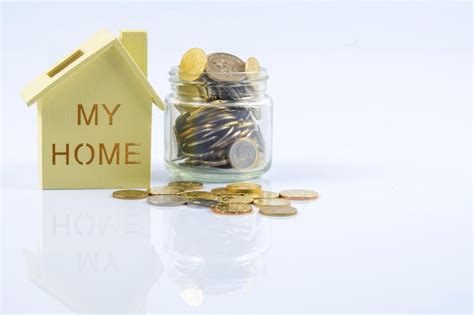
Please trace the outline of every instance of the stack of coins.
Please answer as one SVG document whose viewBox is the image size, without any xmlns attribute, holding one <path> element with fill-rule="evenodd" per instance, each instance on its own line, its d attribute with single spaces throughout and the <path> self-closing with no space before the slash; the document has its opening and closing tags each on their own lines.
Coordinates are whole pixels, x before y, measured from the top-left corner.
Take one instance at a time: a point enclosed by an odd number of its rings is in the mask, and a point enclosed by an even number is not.
<svg viewBox="0 0 474 315">
<path fill-rule="evenodd" d="M 311 200 L 319 198 L 319 194 L 315 191 L 300 189 L 284 190 L 279 193 L 264 191 L 259 184 L 251 183 L 238 183 L 230 184 L 224 187 L 215 188 L 210 191 L 203 191 L 203 183 L 186 181 L 176 181 L 168 184 L 168 186 L 150 188 L 148 191 L 134 190 L 121 190 L 113 193 L 113 197 L 120 199 L 143 199 L 147 198 L 147 202 L 151 205 L 169 207 L 173 206 L 186 205 L 193 207 L 199 207 L 210 208 L 213 213 L 221 215 L 240 215 L 252 213 L 252 205 L 258 207 L 260 214 L 270 216 L 291 216 L 297 214 L 297 209 L 291 206 L 291 201 L 296 200 Z"/>
<path fill-rule="evenodd" d="M 261 109 L 246 105 L 245 100 L 254 95 L 255 91 L 252 81 L 260 73 L 260 66 L 257 60 L 251 56 L 246 63 L 236 56 L 226 53 L 214 53 L 207 55 L 201 49 L 192 48 L 183 55 L 179 68 L 179 75 L 181 82 L 178 86 L 178 94 L 192 97 L 192 104 L 183 102 L 176 106 L 180 112 L 179 116 L 175 119 L 173 129 L 177 145 L 177 155 L 172 162 L 185 166 L 211 168 L 230 168 L 242 170 L 255 169 L 262 165 L 265 158 L 265 144 L 259 124 Z"/>
</svg>

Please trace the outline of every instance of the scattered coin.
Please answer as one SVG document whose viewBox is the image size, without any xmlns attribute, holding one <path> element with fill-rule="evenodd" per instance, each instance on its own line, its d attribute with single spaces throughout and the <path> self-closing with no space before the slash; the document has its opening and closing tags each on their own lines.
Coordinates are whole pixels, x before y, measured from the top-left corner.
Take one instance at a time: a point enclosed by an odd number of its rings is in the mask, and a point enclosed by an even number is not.
<svg viewBox="0 0 474 315">
<path fill-rule="evenodd" d="M 226 189 L 233 192 L 244 193 L 259 193 L 261 190 L 261 185 L 253 183 L 234 183 L 226 186 Z"/>
<path fill-rule="evenodd" d="M 145 191 L 139 190 L 119 190 L 113 192 L 113 196 L 114 198 L 123 199 L 128 199 L 130 200 L 135 199 L 133 200 L 139 199 L 143 199 L 147 197 L 148 195 L 149 194 Z"/>
<path fill-rule="evenodd" d="M 288 206 L 290 205 L 290 201 L 286 199 L 278 198 L 273 199 L 267 198 L 260 198 L 254 200 L 254 204 L 255 204 L 260 207 L 263 206 Z"/>
<path fill-rule="evenodd" d="M 159 206 L 166 206 L 164 207 L 172 206 L 176 206 L 185 204 L 188 200 L 187 198 L 183 196 L 173 195 L 157 195 L 155 196 L 151 196 L 147 198 L 147 202 L 152 205 Z"/>
<path fill-rule="evenodd" d="M 259 197 L 255 197 L 257 198 L 272 199 L 279 198 L 279 193 L 268 191 L 262 191 L 259 193 Z"/>
<path fill-rule="evenodd" d="M 235 183 L 229 184 L 225 187 L 212 188 L 211 192 L 207 191 L 187 191 L 184 189 L 203 189 L 203 183 L 188 181 L 174 181 L 163 187 L 152 187 L 148 191 L 138 190 L 120 190 L 113 192 L 113 197 L 121 199 L 142 199 L 147 197 L 147 202 L 152 205 L 166 207 L 187 204 L 192 207 L 204 207 L 211 208 L 213 213 L 227 215 L 240 215 L 252 212 L 252 202 L 259 207 L 259 213 L 263 215 L 272 216 L 290 216 L 297 214 L 297 209 L 290 206 L 290 200 L 308 200 L 318 198 L 318 193 L 314 191 L 301 189 L 283 190 L 280 194 L 269 191 L 262 191 L 260 185 L 255 183 Z"/>
<path fill-rule="evenodd" d="M 211 192 L 219 196 L 240 196 L 243 194 L 239 193 L 232 192 L 228 190 L 224 187 L 219 187 L 217 188 L 211 189 Z"/>
<path fill-rule="evenodd" d="M 192 48 L 185 52 L 181 60 L 179 67 L 179 75 L 182 80 L 188 81 L 192 81 L 198 79 L 204 71 L 206 66 L 207 60 L 206 54 L 202 49 L 196 48 Z"/>
<path fill-rule="evenodd" d="M 244 193 L 241 195 L 245 196 L 250 197 L 254 199 L 262 198 L 260 194 L 260 192 L 255 192 L 257 193 Z"/>
<path fill-rule="evenodd" d="M 269 206 L 265 207 L 259 208 L 259 212 L 264 215 L 271 216 L 289 216 L 294 215 L 297 213 L 297 209 L 293 207 L 287 206 Z"/>
<path fill-rule="evenodd" d="M 148 191 L 149 195 L 175 195 L 179 193 L 184 192 L 184 189 L 177 187 L 164 186 L 162 187 L 151 187 Z"/>
<path fill-rule="evenodd" d="M 204 207 L 211 208 L 219 204 L 219 201 L 206 199 L 192 199 L 187 202 L 187 205 L 194 207 Z"/>
<path fill-rule="evenodd" d="M 219 81 L 239 81 L 245 78 L 245 69 L 246 65 L 241 59 L 236 56 L 226 53 L 217 52 L 207 55 L 207 63 L 205 67 L 205 70 L 207 74 L 211 79 Z"/>
<path fill-rule="evenodd" d="M 258 162 L 259 158 L 259 150 L 256 141 L 248 138 L 239 138 L 231 146 L 228 154 L 228 158 L 233 168 L 238 169 L 245 169 L 253 167 Z"/>
<path fill-rule="evenodd" d="M 168 186 L 172 187 L 176 187 L 181 188 L 185 191 L 194 190 L 198 190 L 203 188 L 203 184 L 199 182 L 187 181 L 175 181 L 168 184 Z"/>
<path fill-rule="evenodd" d="M 252 207 L 250 205 L 246 204 L 238 204 L 224 203 L 220 203 L 215 206 L 211 208 L 214 213 L 228 215 L 237 215 L 250 213 L 252 211 Z"/>
<path fill-rule="evenodd" d="M 214 200 L 218 200 L 218 196 L 215 194 L 210 192 L 204 191 L 186 191 L 188 192 L 183 192 L 178 195 L 180 195 L 185 197 L 189 199 L 201 199 Z"/>
<path fill-rule="evenodd" d="M 283 198 L 293 200 L 306 200 L 315 199 L 319 197 L 318 193 L 314 191 L 301 189 L 294 189 L 290 190 L 285 190 L 280 192 L 280 196 Z"/>
<path fill-rule="evenodd" d="M 226 203 L 248 204 L 252 203 L 254 199 L 255 198 L 253 198 L 249 196 L 220 196 L 218 199 L 219 202 Z"/>
</svg>

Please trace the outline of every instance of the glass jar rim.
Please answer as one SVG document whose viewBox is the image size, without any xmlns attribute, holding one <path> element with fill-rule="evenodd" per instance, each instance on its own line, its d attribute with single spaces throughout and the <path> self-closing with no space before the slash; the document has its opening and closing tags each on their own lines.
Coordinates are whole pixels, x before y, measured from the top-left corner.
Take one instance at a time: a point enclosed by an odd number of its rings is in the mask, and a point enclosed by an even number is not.
<svg viewBox="0 0 474 315">
<path fill-rule="evenodd" d="M 245 76 L 245 78 L 240 80 L 231 80 L 227 82 L 263 82 L 267 80 L 268 76 L 266 68 L 262 67 L 261 66 L 260 71 L 256 72 L 228 72 L 225 74 L 231 77 Z M 190 81 L 185 81 L 180 79 L 179 75 L 180 69 L 179 71 L 179 66 L 175 66 L 170 69 L 169 74 L 169 78 L 170 82 L 175 83 L 179 83 L 184 82 L 188 83 L 199 82 L 198 80 Z M 201 73 L 205 75 L 205 72 Z M 214 82 L 219 82 L 218 80 Z"/>
</svg>

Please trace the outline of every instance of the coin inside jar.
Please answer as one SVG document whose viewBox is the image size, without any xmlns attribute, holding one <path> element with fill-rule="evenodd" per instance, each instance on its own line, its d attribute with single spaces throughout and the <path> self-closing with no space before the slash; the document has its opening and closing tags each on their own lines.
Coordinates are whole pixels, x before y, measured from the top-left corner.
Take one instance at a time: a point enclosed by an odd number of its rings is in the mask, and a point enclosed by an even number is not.
<svg viewBox="0 0 474 315">
<path fill-rule="evenodd" d="M 206 67 L 207 59 L 205 52 L 201 49 L 197 48 L 192 48 L 187 50 L 183 56 L 180 63 L 179 70 L 180 70 L 179 75 L 181 79 L 187 81 L 191 81 L 195 80 L 199 78 Z"/>
<path fill-rule="evenodd" d="M 173 195 L 158 195 L 154 196 L 151 196 L 147 198 L 147 203 L 148 203 L 155 206 L 177 206 L 185 204 L 188 200 L 187 198 L 183 196 Z"/>
<path fill-rule="evenodd" d="M 205 71 L 210 78 L 217 81 L 239 81 L 245 79 L 246 76 L 245 71 L 246 63 L 236 56 L 226 53 L 218 52 L 207 55 L 207 63 L 205 67 Z"/>
<path fill-rule="evenodd" d="M 147 197 L 148 195 L 149 194 L 145 191 L 139 190 L 117 190 L 119 191 L 114 191 L 112 195 L 114 198 L 121 199 L 126 199 L 130 200 L 143 199 Z"/>
<path fill-rule="evenodd" d="M 236 169 L 247 169 L 256 165 L 259 159 L 259 150 L 255 141 L 251 139 L 247 138 L 239 138 L 234 142 L 230 148 L 228 156 L 231 165 Z"/>
</svg>

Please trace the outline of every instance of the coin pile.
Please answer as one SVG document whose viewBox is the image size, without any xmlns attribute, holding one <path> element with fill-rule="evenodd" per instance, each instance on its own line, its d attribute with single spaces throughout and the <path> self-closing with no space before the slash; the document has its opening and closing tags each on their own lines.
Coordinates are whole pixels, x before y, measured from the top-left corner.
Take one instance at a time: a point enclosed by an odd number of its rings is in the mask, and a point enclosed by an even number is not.
<svg viewBox="0 0 474 315">
<path fill-rule="evenodd" d="M 208 55 L 200 48 L 191 48 L 183 55 L 179 67 L 179 77 L 181 81 L 177 86 L 178 94 L 191 98 L 189 103 L 183 102 L 175 106 L 180 112 L 179 116 L 175 119 L 173 129 L 178 149 L 174 162 L 184 166 L 211 168 L 230 168 L 242 170 L 258 168 L 264 163 L 265 144 L 259 124 L 261 117 L 261 108 L 246 104 L 245 100 L 255 96 L 255 86 L 252 82 L 260 74 L 260 66 L 256 58 L 251 57 L 245 62 L 236 56 L 226 53 L 212 53 Z"/>
<path fill-rule="evenodd" d="M 222 187 L 215 188 L 204 192 L 202 183 L 189 181 L 176 181 L 168 184 L 168 186 L 158 187 L 151 187 L 148 191 L 136 190 L 121 190 L 113 192 L 113 197 L 121 199 L 142 199 L 147 198 L 147 202 L 152 205 L 169 207 L 170 206 L 187 205 L 191 207 L 201 207 L 210 208 L 213 213 L 224 215 L 240 215 L 252 213 L 252 204 L 260 209 L 258 213 L 269 216 L 289 216 L 297 214 L 297 209 L 291 206 L 291 200 L 310 200 L 319 198 L 319 194 L 315 191 L 300 189 L 284 190 L 279 193 L 264 191 L 259 184 L 251 183 L 235 183 Z"/>
</svg>

